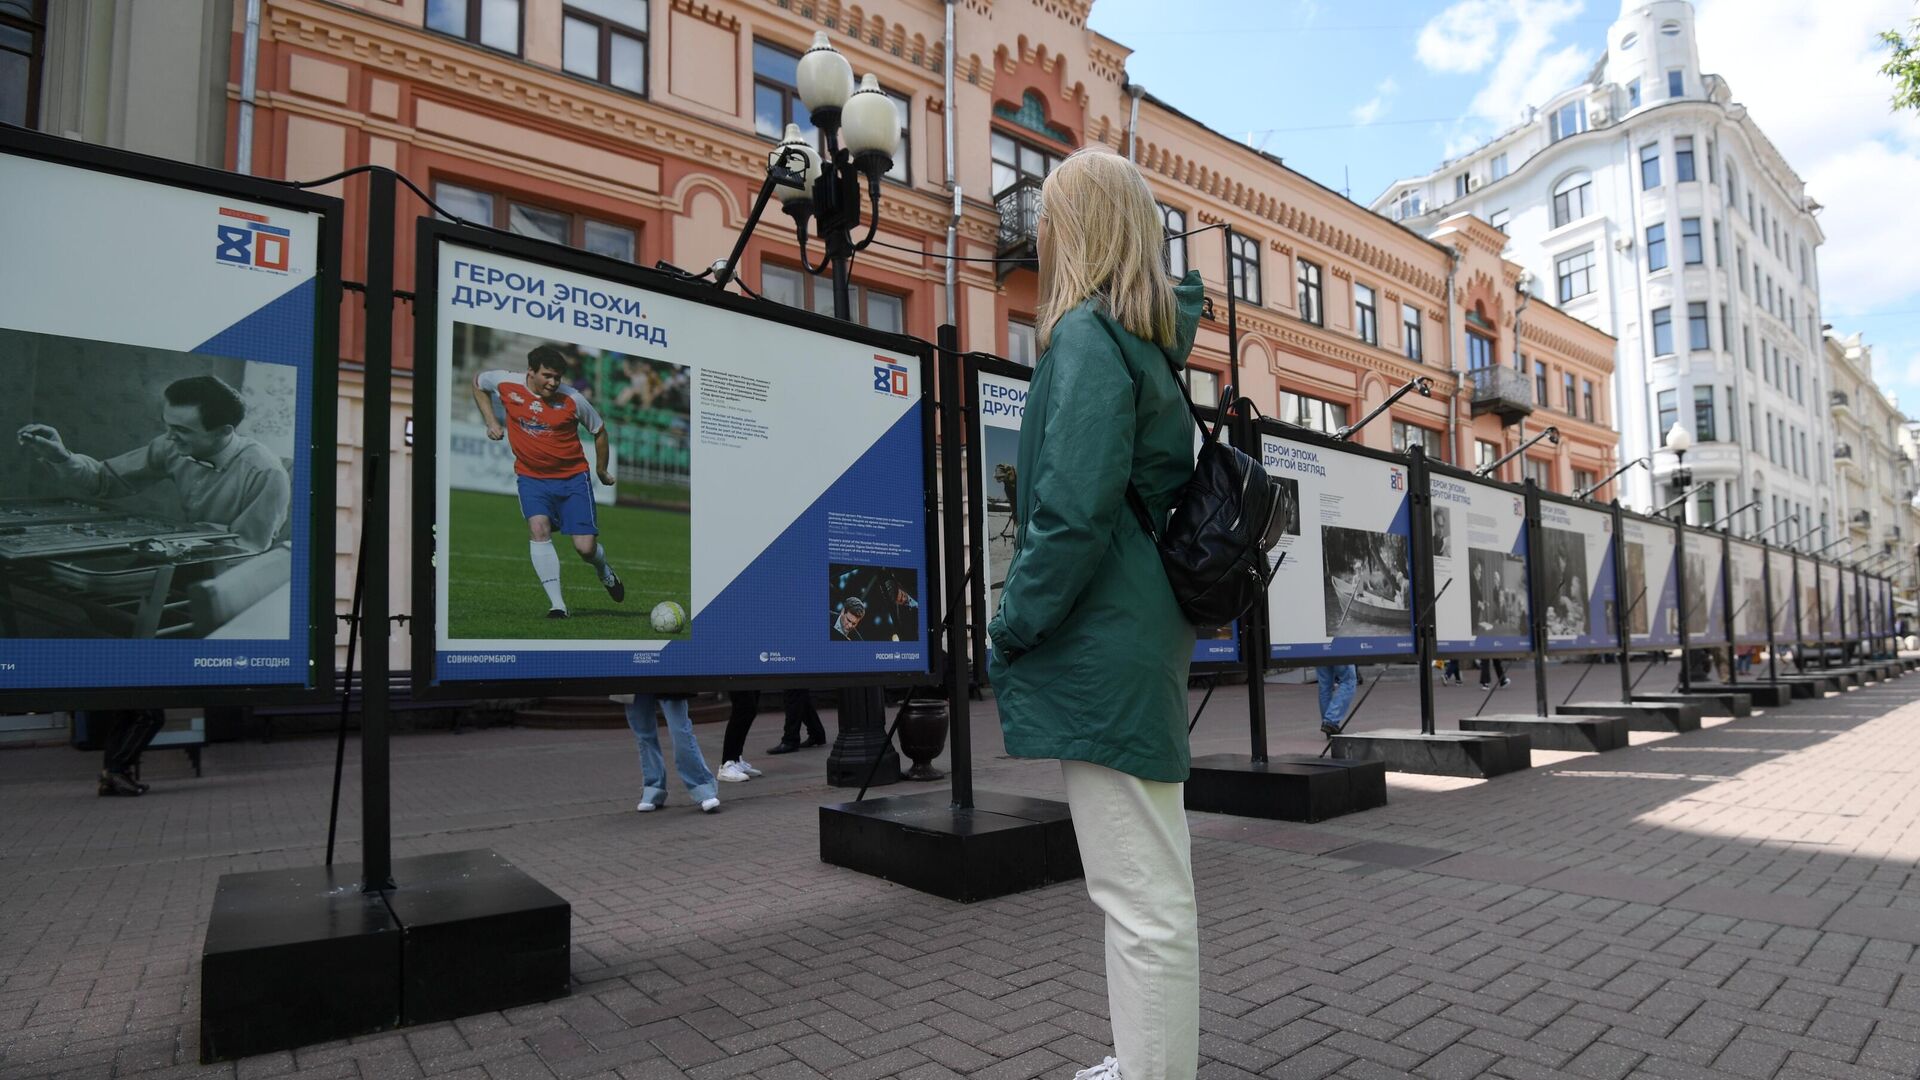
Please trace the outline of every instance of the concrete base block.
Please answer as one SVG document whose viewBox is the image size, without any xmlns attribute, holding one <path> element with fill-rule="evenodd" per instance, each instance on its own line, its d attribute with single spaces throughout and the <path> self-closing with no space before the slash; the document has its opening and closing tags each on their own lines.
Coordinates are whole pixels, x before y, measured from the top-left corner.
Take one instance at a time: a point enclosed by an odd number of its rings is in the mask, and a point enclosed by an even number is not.
<svg viewBox="0 0 1920 1080">
<path fill-rule="evenodd" d="M 1696 686 L 1685 690 L 1679 690 L 1663 693 L 1637 693 L 1633 695 L 1635 703 L 1645 702 L 1658 703 L 1678 702 L 1699 704 L 1703 716 L 1747 717 L 1751 714 L 1752 699 L 1747 693 L 1712 689 Z"/>
<path fill-rule="evenodd" d="M 1462 718 L 1458 723 L 1462 731 L 1486 733 L 1518 733 L 1527 735 L 1533 748 L 1548 750 L 1599 752 L 1622 748 L 1628 745 L 1628 722 L 1625 716 L 1544 716 L 1516 714 Z"/>
<path fill-rule="evenodd" d="M 1699 730 L 1703 713 L 1699 704 L 1682 702 L 1654 702 L 1637 700 L 1633 703 L 1598 701 L 1568 703 L 1557 707 L 1555 711 L 1557 715 L 1587 716 L 1596 715 L 1614 715 L 1626 717 L 1630 731 L 1687 732 Z"/>
<path fill-rule="evenodd" d="M 1440 732 L 1429 736 L 1417 730 L 1388 730 L 1337 735 L 1331 739 L 1333 757 L 1345 760 L 1380 761 L 1388 771 L 1487 778 L 1531 767 L 1531 744 L 1526 734 L 1461 732 Z"/>
</svg>

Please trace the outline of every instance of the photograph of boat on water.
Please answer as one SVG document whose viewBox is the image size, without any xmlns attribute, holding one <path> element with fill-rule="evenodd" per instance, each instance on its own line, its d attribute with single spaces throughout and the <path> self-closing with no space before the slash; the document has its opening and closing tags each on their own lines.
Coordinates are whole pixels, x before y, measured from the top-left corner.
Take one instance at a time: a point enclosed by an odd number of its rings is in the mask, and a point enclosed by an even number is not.
<svg viewBox="0 0 1920 1080">
<path fill-rule="evenodd" d="M 1407 536 L 1334 526 L 1322 526 L 1322 546 L 1326 576 L 1326 632 L 1329 637 L 1366 636 L 1406 633 L 1411 621 L 1410 579 L 1408 575 Z"/>
</svg>

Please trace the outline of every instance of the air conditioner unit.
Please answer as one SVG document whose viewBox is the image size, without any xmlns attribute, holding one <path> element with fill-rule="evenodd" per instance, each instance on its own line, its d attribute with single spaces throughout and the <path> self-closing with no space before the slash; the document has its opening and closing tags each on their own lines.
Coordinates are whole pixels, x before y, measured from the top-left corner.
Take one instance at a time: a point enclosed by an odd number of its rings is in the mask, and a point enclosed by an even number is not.
<svg viewBox="0 0 1920 1080">
<path fill-rule="evenodd" d="M 1477 177 L 1469 178 L 1468 185 L 1469 192 L 1476 191 L 1481 187 L 1482 181 Z"/>
</svg>

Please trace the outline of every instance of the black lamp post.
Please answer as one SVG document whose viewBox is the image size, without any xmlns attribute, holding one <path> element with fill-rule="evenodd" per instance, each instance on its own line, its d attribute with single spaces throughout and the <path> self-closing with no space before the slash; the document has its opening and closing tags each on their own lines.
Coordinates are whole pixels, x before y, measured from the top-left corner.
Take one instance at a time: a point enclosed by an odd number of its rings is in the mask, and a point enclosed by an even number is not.
<svg viewBox="0 0 1920 1080">
<path fill-rule="evenodd" d="M 1665 448 L 1676 455 L 1676 466 L 1669 475 L 1669 483 L 1671 488 L 1690 495 L 1693 481 L 1691 470 L 1684 465 L 1685 454 L 1693 446 L 1693 435 L 1677 420 L 1667 433 L 1664 442 Z M 1678 519 L 1681 523 L 1685 523 L 1686 514 L 1683 506 Z"/>
</svg>

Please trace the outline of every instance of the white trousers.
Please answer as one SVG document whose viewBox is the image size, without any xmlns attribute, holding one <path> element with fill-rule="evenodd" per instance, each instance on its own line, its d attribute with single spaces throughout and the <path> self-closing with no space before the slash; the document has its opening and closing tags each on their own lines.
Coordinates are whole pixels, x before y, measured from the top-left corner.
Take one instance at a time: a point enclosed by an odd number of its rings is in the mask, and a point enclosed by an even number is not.
<svg viewBox="0 0 1920 1080">
<path fill-rule="evenodd" d="M 1197 1071 L 1199 959 L 1197 913 L 1182 784 L 1152 782 L 1087 762 L 1061 761 L 1089 896 L 1105 916 L 1106 969 L 1115 1051 L 1124 1080 L 1192 1080 Z"/>
</svg>

